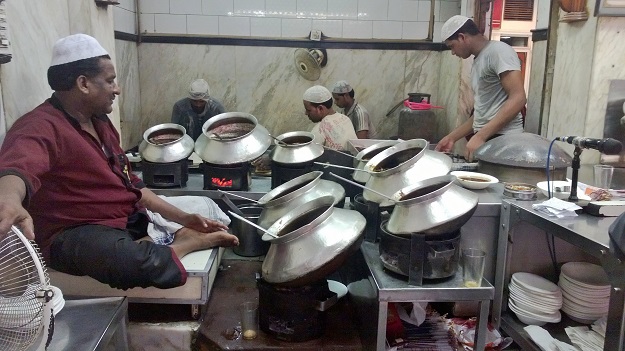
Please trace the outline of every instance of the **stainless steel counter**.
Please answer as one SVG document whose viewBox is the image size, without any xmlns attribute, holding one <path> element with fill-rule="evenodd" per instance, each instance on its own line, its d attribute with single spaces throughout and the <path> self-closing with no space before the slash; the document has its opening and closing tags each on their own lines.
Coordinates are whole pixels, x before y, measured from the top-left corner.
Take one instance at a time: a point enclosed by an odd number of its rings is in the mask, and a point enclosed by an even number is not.
<svg viewBox="0 0 625 351">
<path fill-rule="evenodd" d="M 531 224 L 534 228 L 556 237 L 586 253 L 594 256 L 604 269 L 612 285 L 604 350 L 624 350 L 625 322 L 623 318 L 625 303 L 625 264 L 618 259 L 610 242 L 608 231 L 609 226 L 614 222 L 615 217 L 596 217 L 583 213 L 576 217 L 559 219 L 537 212 L 531 208 L 533 204 L 543 202 L 545 198 L 534 201 L 519 201 L 507 199 L 502 202 L 501 221 L 497 257 L 497 268 L 495 282 L 495 298 L 493 304 L 492 315 L 493 325 L 500 326 L 507 333 L 525 350 L 539 350 L 538 346 L 531 341 L 528 334 L 522 329 L 525 325 L 519 322 L 514 315 L 505 310 L 506 287 L 512 273 L 508 267 L 516 258 L 511 254 L 512 248 L 515 244 L 515 230 L 521 222 Z M 563 316 L 562 323 L 546 326 L 552 335 L 566 342 L 570 342 L 564 331 L 564 327 L 571 325 L 580 325 Z M 528 270 L 533 260 L 523 257 Z M 527 228 L 525 228 L 520 235 L 527 236 Z M 559 258 L 566 263 L 566 258 Z"/>
<path fill-rule="evenodd" d="M 102 298 L 78 300 L 67 300 L 63 309 L 55 316 L 54 331 L 51 343 L 47 349 L 57 351 L 72 351 L 79 350 L 83 351 L 112 350 L 128 350 L 127 333 L 128 316 L 127 312 L 128 304 L 126 297 Z"/>
</svg>

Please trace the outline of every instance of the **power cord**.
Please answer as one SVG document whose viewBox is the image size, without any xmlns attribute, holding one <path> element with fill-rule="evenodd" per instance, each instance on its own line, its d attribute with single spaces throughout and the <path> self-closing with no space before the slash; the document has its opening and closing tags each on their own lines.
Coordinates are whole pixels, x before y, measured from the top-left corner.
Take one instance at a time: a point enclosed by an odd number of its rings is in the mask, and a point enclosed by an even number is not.
<svg viewBox="0 0 625 351">
<path fill-rule="evenodd" d="M 547 232 L 545 232 L 547 244 L 550 256 L 556 277 L 560 276 L 559 275 L 555 247 L 555 239 L 553 235 L 551 235 Z M 549 146 L 546 165 L 546 174 L 547 182 L 548 198 L 551 199 L 552 197 L 551 191 L 550 176 L 550 166 L 549 168 L 550 160 L 550 156 L 553 144 L 558 139 L 553 139 Z"/>
</svg>

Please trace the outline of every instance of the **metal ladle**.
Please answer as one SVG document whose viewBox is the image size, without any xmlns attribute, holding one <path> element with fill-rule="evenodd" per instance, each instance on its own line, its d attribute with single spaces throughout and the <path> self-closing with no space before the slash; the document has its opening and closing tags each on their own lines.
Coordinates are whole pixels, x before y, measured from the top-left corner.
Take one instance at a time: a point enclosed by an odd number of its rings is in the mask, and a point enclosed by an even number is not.
<svg viewBox="0 0 625 351">
<path fill-rule="evenodd" d="M 391 197 L 387 195 L 367 187 L 361 184 L 347 179 L 343 177 L 337 175 L 331 172 L 329 172 L 329 174 L 346 182 L 361 188 L 372 192 L 394 202 L 397 202 L 398 200 Z"/>
<path fill-rule="evenodd" d="M 277 235 L 271 232 L 251 221 L 231 211 L 227 212 L 234 217 L 239 219 L 252 226 L 258 229 L 274 238 L 279 238 Z"/>
<path fill-rule="evenodd" d="M 228 192 L 218 189 L 217 190 L 217 191 L 223 194 L 225 194 L 236 197 L 253 202 L 254 203 L 259 204 L 259 201 L 249 198 L 236 194 Z"/>
<path fill-rule="evenodd" d="M 226 204 L 230 209 L 236 213 L 241 216 L 244 216 L 244 214 L 229 198 L 225 192 L 221 192 L 220 190 L 221 198 Z"/>
<path fill-rule="evenodd" d="M 328 163 L 316 162 L 312 162 L 315 164 L 323 166 L 332 167 L 350 170 L 364 172 L 371 174 L 374 174 L 378 172 L 376 172 L 363 169 L 356 168 L 344 166 L 336 165 Z"/>
</svg>

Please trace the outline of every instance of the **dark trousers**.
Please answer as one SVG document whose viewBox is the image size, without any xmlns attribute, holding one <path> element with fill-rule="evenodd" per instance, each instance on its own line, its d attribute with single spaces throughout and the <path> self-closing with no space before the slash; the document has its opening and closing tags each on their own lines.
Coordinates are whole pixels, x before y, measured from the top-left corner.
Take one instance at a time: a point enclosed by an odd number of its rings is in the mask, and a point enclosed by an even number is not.
<svg viewBox="0 0 625 351">
<path fill-rule="evenodd" d="M 171 288 L 184 284 L 186 276 L 170 247 L 156 244 L 150 241 L 134 241 L 146 235 L 147 231 L 141 229 L 145 223 L 137 223 L 130 219 L 128 230 L 123 230 L 100 225 L 84 225 L 70 228 L 57 235 L 51 245 L 50 260 L 50 267 L 58 271 L 79 276 L 86 275 L 115 288 L 123 289 L 153 286 L 160 288 Z"/>
</svg>

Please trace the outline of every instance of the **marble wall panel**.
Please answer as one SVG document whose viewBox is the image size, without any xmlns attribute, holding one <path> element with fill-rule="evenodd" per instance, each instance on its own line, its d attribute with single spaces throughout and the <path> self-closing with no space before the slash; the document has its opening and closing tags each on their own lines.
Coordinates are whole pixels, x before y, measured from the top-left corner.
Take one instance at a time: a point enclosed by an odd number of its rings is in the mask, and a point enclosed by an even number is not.
<svg viewBox="0 0 625 351">
<path fill-rule="evenodd" d="M 540 129 L 541 121 L 540 117 L 541 113 L 541 108 L 543 97 L 543 87 L 545 71 L 547 40 L 534 42 L 532 46 L 532 59 L 529 82 L 530 82 L 527 97 L 527 111 L 525 125 L 525 131 L 537 134 Z"/>
<path fill-rule="evenodd" d="M 232 111 L 236 108 L 235 73 L 235 47 L 231 46 L 181 45 L 144 43 L 139 46 L 139 65 L 141 113 L 141 120 L 138 125 L 142 132 L 153 125 L 170 122 L 172 107 L 177 100 L 188 96 L 188 88 L 191 81 L 198 78 L 203 78 L 209 83 L 212 96 L 223 104 L 227 110 Z M 253 58 L 249 58 L 249 64 L 255 65 Z M 135 135 L 133 130 L 130 134 Z"/>
<path fill-rule="evenodd" d="M 429 92 L 434 96 L 438 90 L 439 53 L 422 51 L 395 51 L 332 49 L 328 50 L 328 62 L 317 81 L 308 81 L 299 75 L 293 63 L 294 48 L 278 48 L 157 44 L 143 43 L 139 48 L 139 63 L 141 114 L 140 121 L 127 126 L 130 130 L 123 130 L 124 139 L 139 135 L 150 126 L 169 121 L 173 104 L 179 99 L 185 97 L 189 82 L 198 77 L 206 79 L 211 86 L 211 95 L 223 103 L 227 110 L 251 113 L 274 135 L 295 130 L 311 130 L 312 124 L 305 116 L 301 97 L 308 87 L 318 84 L 331 88 L 337 80 L 348 80 L 356 92 L 356 97 L 368 110 L 377 129 L 379 139 L 397 135 L 397 113 L 388 117 L 384 116 L 392 107 L 406 97 L 408 92 L 418 91 Z M 125 113 L 127 103 L 121 99 Z"/>
<path fill-rule="evenodd" d="M 50 64 L 52 48 L 57 39 L 70 33 L 67 3 L 63 1 L 57 2 L 52 2 L 44 0 L 27 1 L 7 1 L 6 6 L 8 27 L 10 31 L 12 56 L 11 62 L 2 65 L 0 71 L 0 80 L 2 84 L 2 94 L 7 125 L 11 126 L 15 120 L 41 103 L 51 95 L 52 91 L 47 82 L 46 72 Z"/>
<path fill-rule="evenodd" d="M 141 103 L 140 99 L 138 53 L 137 45 L 133 42 L 117 40 L 115 42 L 117 82 L 121 89 L 121 93 L 117 98 L 120 111 L 120 124 L 122 147 L 128 149 L 139 144 L 142 138 L 141 121 Z"/>
<path fill-rule="evenodd" d="M 595 43 L 595 51 L 593 64 L 592 75 L 588 96 L 588 105 L 585 136 L 600 138 L 604 136 L 603 134 L 610 83 L 611 80 L 620 79 L 625 79 L 625 46 L 621 45 L 615 45 L 615 43 L 622 43 L 625 39 L 625 17 L 599 17 L 597 24 L 597 29 Z M 603 161 L 614 162 L 619 161 L 613 156 L 599 155 L 598 152 L 584 152 L 585 154 L 587 163 L 598 163 L 600 156 Z M 621 165 L 623 162 L 623 156 L 621 156 Z"/>
<path fill-rule="evenodd" d="M 587 21 L 567 23 L 559 21 L 557 46 L 556 51 L 550 107 L 548 116 L 542 116 L 548 119 L 545 137 L 549 139 L 555 136 L 568 135 L 586 136 L 586 123 L 589 101 L 588 97 L 593 67 L 597 18 L 590 16 Z M 563 145 L 566 151 L 572 153 L 573 146 Z M 581 156 L 588 157 L 589 152 Z"/>
</svg>

